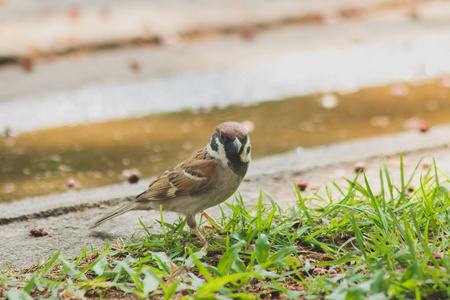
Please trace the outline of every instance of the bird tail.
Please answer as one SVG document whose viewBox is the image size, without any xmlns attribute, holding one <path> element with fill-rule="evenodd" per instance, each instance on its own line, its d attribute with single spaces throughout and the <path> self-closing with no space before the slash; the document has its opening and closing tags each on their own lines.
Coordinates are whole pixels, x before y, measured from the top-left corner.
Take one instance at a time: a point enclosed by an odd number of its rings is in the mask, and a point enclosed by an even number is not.
<svg viewBox="0 0 450 300">
<path fill-rule="evenodd" d="M 107 221 L 118 216 L 128 212 L 134 210 L 138 209 L 138 205 L 136 203 L 132 202 L 113 211 L 103 217 L 92 224 L 89 228 L 90 229 L 94 228 Z"/>
</svg>

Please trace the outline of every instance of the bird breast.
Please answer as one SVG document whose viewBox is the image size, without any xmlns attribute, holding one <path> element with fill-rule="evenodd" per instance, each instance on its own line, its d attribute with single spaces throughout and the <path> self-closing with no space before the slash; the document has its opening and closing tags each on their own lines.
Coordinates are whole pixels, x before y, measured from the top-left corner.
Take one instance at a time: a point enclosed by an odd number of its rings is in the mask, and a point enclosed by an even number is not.
<svg viewBox="0 0 450 300">
<path fill-rule="evenodd" d="M 203 193 L 192 196 L 188 196 L 183 199 L 173 199 L 164 203 L 164 209 L 177 212 L 186 215 L 190 215 L 195 214 L 213 206 L 220 204 L 232 196 L 239 186 L 242 180 L 242 178 L 232 171 L 229 166 L 223 166 L 222 164 L 218 163 L 216 167 L 216 174 L 211 178 L 212 182 L 211 187 Z"/>
</svg>

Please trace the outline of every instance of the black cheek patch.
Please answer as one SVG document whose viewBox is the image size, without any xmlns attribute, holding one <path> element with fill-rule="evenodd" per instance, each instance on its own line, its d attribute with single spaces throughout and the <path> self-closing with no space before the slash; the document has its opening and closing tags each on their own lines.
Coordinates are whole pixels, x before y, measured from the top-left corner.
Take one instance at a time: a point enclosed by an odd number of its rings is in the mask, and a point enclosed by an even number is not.
<svg viewBox="0 0 450 300">
<path fill-rule="evenodd" d="M 210 145 L 212 149 L 216 152 L 218 152 L 218 143 L 217 145 L 216 139 L 214 136 L 211 140 Z"/>
</svg>

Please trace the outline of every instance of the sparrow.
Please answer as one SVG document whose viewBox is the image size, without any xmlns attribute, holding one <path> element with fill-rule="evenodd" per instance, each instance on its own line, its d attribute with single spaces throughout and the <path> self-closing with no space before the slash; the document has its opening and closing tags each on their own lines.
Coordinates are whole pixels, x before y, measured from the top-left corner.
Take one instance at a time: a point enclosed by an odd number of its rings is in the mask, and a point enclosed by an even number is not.
<svg viewBox="0 0 450 300">
<path fill-rule="evenodd" d="M 149 184 L 147 190 L 136 196 L 132 202 L 111 212 L 91 225 L 90 228 L 94 228 L 108 220 L 133 210 L 159 210 L 175 212 L 185 215 L 187 224 L 201 241 L 205 241 L 202 235 L 198 230 L 195 218 L 196 214 L 223 202 L 233 195 L 242 181 L 248 169 L 251 159 L 251 147 L 247 129 L 242 125 L 235 122 L 225 122 L 215 128 L 206 147 L 200 149 L 189 158 L 172 168 L 166 171 Z"/>
</svg>

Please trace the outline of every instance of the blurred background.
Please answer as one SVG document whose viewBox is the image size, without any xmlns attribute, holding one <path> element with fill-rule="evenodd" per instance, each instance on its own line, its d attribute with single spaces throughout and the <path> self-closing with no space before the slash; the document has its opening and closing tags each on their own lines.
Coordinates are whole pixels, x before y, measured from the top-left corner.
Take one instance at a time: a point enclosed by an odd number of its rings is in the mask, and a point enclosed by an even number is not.
<svg viewBox="0 0 450 300">
<path fill-rule="evenodd" d="M 214 127 L 223 121 L 241 121 L 251 132 L 253 158 L 274 155 L 304 148 L 337 143 L 342 141 L 409 130 L 426 133 L 436 125 L 450 123 L 450 1 L 438 0 L 214 0 L 66 0 L 0 0 L 0 201 L 9 202 L 27 197 L 84 189 L 127 181 L 131 183 L 156 175 L 184 159 L 197 149 L 205 146 Z"/>
</svg>

